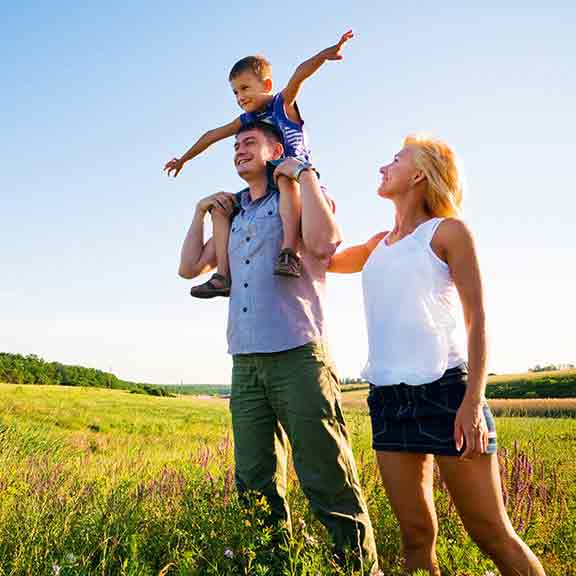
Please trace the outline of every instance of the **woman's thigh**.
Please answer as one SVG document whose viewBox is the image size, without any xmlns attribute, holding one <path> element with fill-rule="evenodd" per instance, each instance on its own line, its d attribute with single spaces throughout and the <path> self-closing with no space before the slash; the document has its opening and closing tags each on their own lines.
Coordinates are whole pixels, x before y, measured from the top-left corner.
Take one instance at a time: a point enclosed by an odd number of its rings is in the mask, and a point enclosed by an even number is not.
<svg viewBox="0 0 576 576">
<path fill-rule="evenodd" d="M 484 454 L 469 460 L 461 460 L 457 457 L 443 456 L 438 456 L 437 460 L 442 476 L 465 527 L 472 537 L 483 542 L 490 538 L 499 539 L 503 538 L 514 533 L 505 508 L 503 500 L 498 462 L 496 454 Z"/>
<path fill-rule="evenodd" d="M 437 522 L 433 498 L 433 455 L 425 454 L 401 452 L 387 452 L 377 451 L 376 455 L 382 480 L 392 507 L 399 522 L 403 538 L 424 538 L 433 543 L 437 529 Z"/>
</svg>

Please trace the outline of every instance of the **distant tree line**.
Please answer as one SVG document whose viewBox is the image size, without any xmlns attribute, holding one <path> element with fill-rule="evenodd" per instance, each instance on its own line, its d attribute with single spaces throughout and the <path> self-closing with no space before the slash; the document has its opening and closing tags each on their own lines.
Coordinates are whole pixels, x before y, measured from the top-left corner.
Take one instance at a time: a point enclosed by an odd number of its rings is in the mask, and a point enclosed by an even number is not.
<svg viewBox="0 0 576 576">
<path fill-rule="evenodd" d="M 529 368 L 529 372 L 559 371 L 560 370 L 575 369 L 576 365 L 569 363 L 565 363 L 563 364 L 554 364 L 540 365 L 538 364 L 531 368 Z"/>
<path fill-rule="evenodd" d="M 357 378 L 345 377 L 340 379 L 341 384 L 344 385 L 362 384 L 366 384 L 365 380 L 361 378 Z"/>
<path fill-rule="evenodd" d="M 93 387 L 130 390 L 131 392 L 148 394 L 158 396 L 174 396 L 162 387 L 130 382 L 119 379 L 114 374 L 96 369 L 64 364 L 57 362 L 47 362 L 35 355 L 24 355 L 0 352 L 0 382 L 19 384 L 54 385 Z"/>
</svg>

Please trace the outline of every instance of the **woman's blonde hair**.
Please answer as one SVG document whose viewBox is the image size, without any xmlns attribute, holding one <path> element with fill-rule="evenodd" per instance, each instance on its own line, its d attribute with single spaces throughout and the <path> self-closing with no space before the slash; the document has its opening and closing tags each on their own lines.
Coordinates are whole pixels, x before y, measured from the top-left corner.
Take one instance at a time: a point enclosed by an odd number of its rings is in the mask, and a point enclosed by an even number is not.
<svg viewBox="0 0 576 576">
<path fill-rule="evenodd" d="M 461 213 L 462 193 L 462 187 L 461 176 L 456 155 L 452 149 L 442 141 L 426 135 L 408 135 L 404 141 L 404 146 L 410 146 L 413 151 L 413 157 L 416 168 L 423 171 L 428 184 L 425 196 L 426 209 L 433 217 L 448 217 L 457 216 Z"/>
</svg>

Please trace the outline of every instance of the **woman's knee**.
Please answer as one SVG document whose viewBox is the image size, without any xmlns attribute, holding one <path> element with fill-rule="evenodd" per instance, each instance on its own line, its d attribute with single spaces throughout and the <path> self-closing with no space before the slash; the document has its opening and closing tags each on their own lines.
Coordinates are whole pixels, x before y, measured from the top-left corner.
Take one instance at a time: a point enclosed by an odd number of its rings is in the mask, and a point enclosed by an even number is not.
<svg viewBox="0 0 576 576">
<path fill-rule="evenodd" d="M 409 521 L 401 523 L 400 527 L 403 546 L 405 552 L 426 550 L 430 550 L 434 548 L 437 539 L 438 527 L 436 522 L 431 518 L 414 518 Z"/>
<path fill-rule="evenodd" d="M 507 522 L 496 521 L 492 522 L 484 522 L 480 525 L 473 526 L 468 528 L 468 532 L 480 549 L 490 556 L 495 557 L 500 557 L 505 556 L 513 552 L 518 548 L 522 546 L 521 542 L 511 525 L 507 525 Z"/>
</svg>

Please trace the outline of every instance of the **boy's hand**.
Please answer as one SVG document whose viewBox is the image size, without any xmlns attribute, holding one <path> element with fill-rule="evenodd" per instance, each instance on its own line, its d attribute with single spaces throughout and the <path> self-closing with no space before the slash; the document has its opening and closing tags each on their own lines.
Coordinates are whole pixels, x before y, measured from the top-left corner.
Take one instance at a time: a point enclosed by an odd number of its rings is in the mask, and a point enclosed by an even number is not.
<svg viewBox="0 0 576 576">
<path fill-rule="evenodd" d="M 165 167 L 162 170 L 166 172 L 169 177 L 173 171 L 174 172 L 173 176 L 176 177 L 183 168 L 184 164 L 179 158 L 174 158 L 166 163 Z"/>
<path fill-rule="evenodd" d="M 197 207 L 201 214 L 204 214 L 214 209 L 221 211 L 228 216 L 232 215 L 236 206 L 237 202 L 235 194 L 224 192 L 218 192 L 202 199 L 198 202 Z"/>
<path fill-rule="evenodd" d="M 325 49 L 322 52 L 323 57 L 327 60 L 341 60 L 344 58 L 340 53 L 345 43 L 352 39 L 354 35 L 352 30 L 348 30 L 347 32 L 342 35 L 338 43 L 335 45 Z"/>
<path fill-rule="evenodd" d="M 276 184 L 280 176 L 284 176 L 290 179 L 293 179 L 293 175 L 296 169 L 302 162 L 297 159 L 293 157 L 288 157 L 279 164 L 275 169 L 273 175 L 274 181 Z"/>
</svg>

